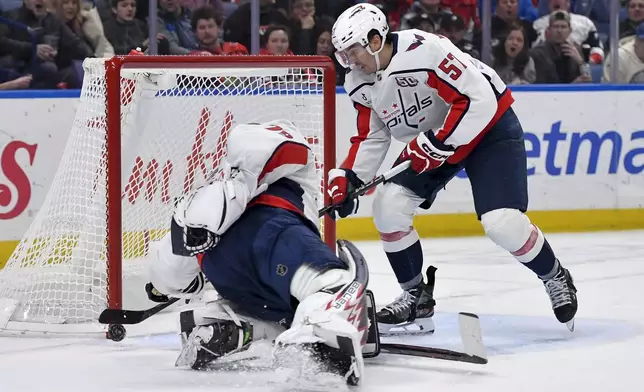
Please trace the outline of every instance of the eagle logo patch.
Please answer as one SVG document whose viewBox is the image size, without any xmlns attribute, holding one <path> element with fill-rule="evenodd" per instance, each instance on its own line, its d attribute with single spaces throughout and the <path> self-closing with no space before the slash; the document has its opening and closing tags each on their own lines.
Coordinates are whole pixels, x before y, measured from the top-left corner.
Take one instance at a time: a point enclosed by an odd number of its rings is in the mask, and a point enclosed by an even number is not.
<svg viewBox="0 0 644 392">
<path fill-rule="evenodd" d="M 424 40 L 426 38 L 417 34 L 414 34 L 415 39 L 406 50 L 406 52 L 412 51 L 413 50 L 417 48 L 421 45 L 422 45 Z"/>
</svg>

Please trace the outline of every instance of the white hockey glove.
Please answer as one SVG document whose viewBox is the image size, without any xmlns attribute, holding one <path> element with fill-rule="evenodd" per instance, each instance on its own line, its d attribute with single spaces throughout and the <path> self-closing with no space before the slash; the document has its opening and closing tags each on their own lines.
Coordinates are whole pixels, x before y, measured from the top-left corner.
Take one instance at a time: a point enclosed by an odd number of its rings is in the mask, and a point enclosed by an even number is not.
<svg viewBox="0 0 644 392">
<path fill-rule="evenodd" d="M 205 285 L 205 278 L 201 271 L 189 285 L 188 287 L 183 290 L 181 294 L 176 294 L 172 297 L 187 298 L 191 298 L 199 294 L 203 289 Z M 145 285 L 145 290 L 149 299 L 154 302 L 160 303 L 164 303 L 169 301 L 168 295 L 162 293 L 155 288 L 152 282 L 150 282 Z"/>
</svg>

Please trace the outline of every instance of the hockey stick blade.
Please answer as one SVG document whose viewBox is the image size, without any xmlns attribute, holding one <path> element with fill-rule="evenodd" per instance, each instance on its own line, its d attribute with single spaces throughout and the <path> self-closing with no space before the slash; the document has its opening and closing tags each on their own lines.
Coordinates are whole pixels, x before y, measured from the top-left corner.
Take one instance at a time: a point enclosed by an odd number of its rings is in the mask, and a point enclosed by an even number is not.
<svg viewBox="0 0 644 392">
<path fill-rule="evenodd" d="M 480 325 L 480 321 L 477 315 L 470 313 L 461 312 L 458 316 L 459 327 L 462 343 L 464 347 L 464 352 L 468 355 L 483 359 L 487 362 L 487 357 L 482 338 L 482 334 Z"/>
<path fill-rule="evenodd" d="M 159 304 L 149 309 L 145 310 L 106 309 L 100 314 L 98 322 L 102 324 L 119 324 L 128 325 L 137 324 L 158 313 L 178 301 L 180 298 L 172 298 L 167 302 Z"/>
<path fill-rule="evenodd" d="M 364 194 L 378 185 L 388 180 L 401 173 L 407 169 L 411 166 L 411 161 L 405 161 L 386 172 L 378 176 L 373 180 L 367 183 L 356 189 L 348 195 L 348 199 L 354 199 Z M 319 217 L 323 217 L 325 213 L 326 213 L 335 206 L 332 204 L 325 206 L 319 210 Z"/>
<path fill-rule="evenodd" d="M 380 349 L 383 352 L 393 354 L 429 358 L 477 364 L 487 364 L 488 360 L 482 340 L 482 335 L 479 318 L 474 314 L 461 312 L 458 316 L 459 327 L 461 340 L 464 347 L 464 352 L 460 352 L 451 350 L 438 348 L 400 344 L 380 343 Z"/>
<path fill-rule="evenodd" d="M 381 343 L 380 348 L 381 352 L 385 353 L 408 356 L 421 357 L 460 362 L 476 364 L 487 364 L 488 362 L 487 358 L 478 357 L 461 352 L 444 349 L 430 347 L 409 345 L 401 344 Z"/>
</svg>

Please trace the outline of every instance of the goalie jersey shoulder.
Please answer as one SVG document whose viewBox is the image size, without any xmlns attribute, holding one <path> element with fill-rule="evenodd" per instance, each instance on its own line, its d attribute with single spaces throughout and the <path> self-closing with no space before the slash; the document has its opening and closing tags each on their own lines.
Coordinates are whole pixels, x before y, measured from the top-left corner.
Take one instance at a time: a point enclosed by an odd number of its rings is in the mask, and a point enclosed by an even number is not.
<svg viewBox="0 0 644 392">
<path fill-rule="evenodd" d="M 294 124 L 287 120 L 277 120 L 261 124 L 242 124 L 232 129 L 227 142 L 227 164 L 248 174 L 248 186 L 254 188 L 249 193 L 257 196 L 252 203 L 268 205 L 293 211 L 306 217 L 315 228 L 319 223 L 317 208 L 321 173 L 317 170 L 316 158 L 306 138 Z"/>
<path fill-rule="evenodd" d="M 227 143 L 227 160 L 231 166 L 245 169 L 253 172 L 258 171 L 257 175 L 261 175 L 260 171 L 264 172 L 272 168 L 268 167 L 279 158 L 276 154 L 283 155 L 285 159 L 280 159 L 286 163 L 291 160 L 293 164 L 306 165 L 311 157 L 310 147 L 305 138 L 291 123 L 275 121 L 270 123 L 256 124 L 242 124 L 235 127 L 229 136 Z"/>
</svg>

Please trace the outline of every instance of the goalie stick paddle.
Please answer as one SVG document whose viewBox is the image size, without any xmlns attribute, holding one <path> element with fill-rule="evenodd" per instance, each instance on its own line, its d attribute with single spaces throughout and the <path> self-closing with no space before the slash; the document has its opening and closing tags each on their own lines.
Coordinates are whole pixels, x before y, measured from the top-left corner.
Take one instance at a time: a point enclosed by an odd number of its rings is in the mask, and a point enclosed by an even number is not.
<svg viewBox="0 0 644 392">
<path fill-rule="evenodd" d="M 445 360 L 462 362 L 476 364 L 487 364 L 488 360 L 482 340 L 482 336 L 479 319 L 477 315 L 469 313 L 459 313 L 458 317 L 461 339 L 465 350 L 462 352 L 438 348 L 400 344 L 384 343 L 380 343 L 380 350 L 385 353 L 410 356 L 431 358 Z"/>
<path fill-rule="evenodd" d="M 168 302 L 161 303 L 147 310 L 140 310 L 106 309 L 100 314 L 98 322 L 102 324 L 121 324 L 126 325 L 137 324 L 158 313 L 176 302 L 181 298 L 170 298 Z"/>
<path fill-rule="evenodd" d="M 373 180 L 357 188 L 349 194 L 348 199 L 354 199 L 364 194 L 378 185 L 394 177 L 407 169 L 411 166 L 411 161 L 405 161 L 386 172 L 378 176 Z M 319 210 L 319 217 L 323 217 L 329 210 L 336 205 L 331 204 L 326 206 Z"/>
</svg>

